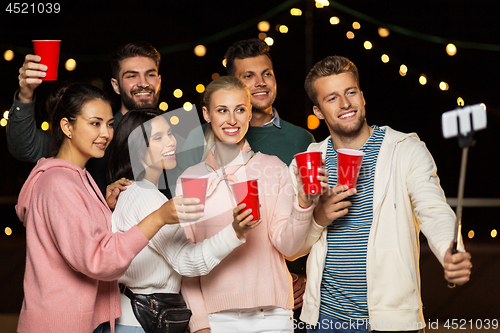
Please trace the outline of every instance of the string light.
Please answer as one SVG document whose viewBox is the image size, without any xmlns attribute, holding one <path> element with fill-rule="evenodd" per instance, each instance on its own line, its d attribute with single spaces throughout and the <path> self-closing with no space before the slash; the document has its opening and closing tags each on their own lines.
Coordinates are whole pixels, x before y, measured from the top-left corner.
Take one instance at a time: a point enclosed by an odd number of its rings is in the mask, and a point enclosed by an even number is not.
<svg viewBox="0 0 500 333">
<path fill-rule="evenodd" d="M 43 123 L 42 121 L 41 128 L 43 131 L 47 131 L 50 127 L 49 123 L 46 121 L 44 121 Z"/>
<path fill-rule="evenodd" d="M 458 97 L 457 100 L 457 105 L 460 106 L 464 106 L 465 103 L 462 97 Z"/>
<path fill-rule="evenodd" d="M 379 26 L 378 31 L 379 36 L 384 38 L 389 36 L 390 32 L 387 28 L 380 27 Z"/>
<path fill-rule="evenodd" d="M 183 93 L 181 89 L 175 89 L 173 93 L 174 97 L 179 98 L 181 98 L 183 95 Z"/>
<path fill-rule="evenodd" d="M 68 59 L 65 63 L 65 69 L 68 71 L 72 71 L 76 68 L 77 64 L 75 60 L 73 59 Z"/>
<path fill-rule="evenodd" d="M 8 119 L 9 115 L 9 111 L 8 110 L 3 113 L 3 118 Z"/>
<path fill-rule="evenodd" d="M 193 107 L 192 103 L 188 102 L 185 102 L 183 105 L 184 110 L 186 111 L 190 111 L 194 108 Z"/>
<path fill-rule="evenodd" d="M 12 229 L 10 227 L 6 227 L 4 230 L 4 231 L 7 236 L 11 236 L 12 234 Z"/>
<path fill-rule="evenodd" d="M 265 21 L 262 21 L 258 23 L 257 27 L 259 31 L 264 32 L 265 32 L 269 31 L 270 27 L 270 26 L 269 22 Z"/>
<path fill-rule="evenodd" d="M 382 62 L 384 63 L 388 63 L 389 61 L 389 56 L 387 54 L 383 54 L 381 57 Z"/>
<path fill-rule="evenodd" d="M 170 120 L 169 118 L 171 124 L 175 126 L 175 125 L 179 124 L 180 121 L 178 117 L 176 116 L 172 116 L 171 118 L 170 116 Z"/>
<path fill-rule="evenodd" d="M 315 116 L 317 115 L 312 114 L 308 116 L 307 121 L 307 125 L 308 129 L 313 130 L 319 127 L 320 123 L 320 120 Z"/>
<path fill-rule="evenodd" d="M 472 230 L 471 229 L 468 233 L 468 238 L 471 239 L 475 236 L 475 232 Z"/>
<path fill-rule="evenodd" d="M 427 79 L 426 75 L 422 74 L 421 74 L 419 78 L 419 83 L 422 85 L 426 85 L 427 81 Z"/>
<path fill-rule="evenodd" d="M 199 93 L 203 93 L 205 90 L 205 86 L 202 84 L 198 84 L 196 87 L 196 91 Z"/>
<path fill-rule="evenodd" d="M 267 44 L 270 46 L 271 46 L 275 43 L 274 42 L 273 38 L 269 37 L 265 38 L 264 40 L 266 43 Z"/>
<path fill-rule="evenodd" d="M 282 33 L 288 33 L 289 29 L 286 25 L 280 25 L 279 28 L 279 32 Z"/>
<path fill-rule="evenodd" d="M 302 11 L 300 9 L 296 8 L 293 8 L 290 10 L 290 14 L 293 16 L 300 16 L 302 15 Z"/>
<path fill-rule="evenodd" d="M 365 49 L 370 50 L 371 50 L 373 46 L 371 42 L 369 41 L 365 41 L 363 45 Z"/>
<path fill-rule="evenodd" d="M 495 238 L 497 235 L 497 230 L 495 229 L 493 229 L 490 234 L 492 238 Z"/>
<path fill-rule="evenodd" d="M 357 30 L 361 28 L 361 26 L 359 22 L 353 22 L 353 23 L 352 25 L 353 29 Z"/>
<path fill-rule="evenodd" d="M 5 60 L 7 61 L 11 61 L 14 57 L 14 52 L 11 50 L 6 50 L 3 55 Z"/>
<path fill-rule="evenodd" d="M 159 108 L 163 111 L 166 111 L 168 108 L 168 104 L 166 102 L 162 102 L 159 104 Z"/>
<path fill-rule="evenodd" d="M 265 40 L 265 39 L 267 36 L 267 34 L 263 32 L 262 32 L 258 34 L 258 38 L 261 40 Z"/>
<path fill-rule="evenodd" d="M 446 52 L 449 56 L 453 56 L 457 53 L 457 49 L 455 45 L 451 43 L 449 43 L 446 47 Z"/>
<path fill-rule="evenodd" d="M 354 39 L 355 36 L 353 32 L 349 31 L 346 33 L 346 37 L 349 39 Z"/>
<path fill-rule="evenodd" d="M 407 73 L 408 69 L 406 65 L 402 64 L 400 67 L 399 73 L 401 76 L 405 76 Z"/>
<path fill-rule="evenodd" d="M 8 119 L 3 118 L 1 119 L 0 120 L 0 125 L 1 127 L 5 127 L 6 126 L 8 121 L 6 120 Z"/>
<path fill-rule="evenodd" d="M 205 46 L 203 45 L 197 45 L 194 49 L 194 54 L 199 57 L 202 57 L 206 55 L 206 51 L 207 51 Z"/>
<path fill-rule="evenodd" d="M 443 81 L 442 80 L 439 84 L 439 88 L 443 91 L 445 91 L 449 89 L 449 87 L 448 83 L 447 83 Z"/>
<path fill-rule="evenodd" d="M 211 77 L 212 79 L 213 80 L 214 80 L 219 77 L 220 77 L 220 74 L 218 73 L 213 73 Z"/>
<path fill-rule="evenodd" d="M 338 17 L 334 16 L 332 17 L 331 17 L 329 21 L 331 25 L 338 25 L 340 23 L 340 19 Z"/>
</svg>

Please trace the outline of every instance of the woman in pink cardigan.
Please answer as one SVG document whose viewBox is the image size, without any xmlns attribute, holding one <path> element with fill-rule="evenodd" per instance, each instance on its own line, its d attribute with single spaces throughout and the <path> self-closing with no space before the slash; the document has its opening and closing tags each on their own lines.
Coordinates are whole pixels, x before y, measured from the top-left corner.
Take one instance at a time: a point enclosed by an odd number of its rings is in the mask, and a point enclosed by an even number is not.
<svg viewBox="0 0 500 333">
<path fill-rule="evenodd" d="M 128 231 L 115 234 L 111 232 L 111 212 L 96 184 L 84 166 L 90 158 L 101 158 L 113 136 L 113 115 L 109 100 L 98 88 L 82 83 L 73 83 L 61 86 L 48 98 L 47 109 L 52 115 L 52 152 L 54 157 L 40 160 L 30 174 L 20 193 L 16 210 L 19 217 L 26 227 L 27 243 L 26 269 L 24 279 L 24 299 L 18 325 L 18 332 L 74 332 L 89 333 L 105 322 L 110 322 L 113 331 L 115 319 L 121 315 L 117 280 L 126 270 L 132 260 L 163 225 L 179 223 L 174 200 L 169 201 Z M 194 211 L 202 205 L 184 206 L 187 211 Z M 199 214 L 178 214 L 183 217 L 198 218 Z M 184 199 L 184 203 L 195 203 L 197 199 Z"/>
<path fill-rule="evenodd" d="M 182 293 L 193 314 L 190 323 L 191 332 L 288 332 L 293 333 L 293 302 L 292 279 L 285 263 L 285 257 L 294 255 L 304 242 L 309 230 L 313 207 L 303 193 L 295 197 L 287 166 L 276 157 L 252 151 L 245 137 L 252 116 L 249 90 L 239 79 L 229 76 L 217 78 L 207 86 L 204 99 L 203 115 L 208 124 L 205 136 L 207 144 L 203 162 L 187 169 L 183 175 L 209 176 L 209 183 L 204 215 L 201 221 L 185 227 L 185 234 L 195 242 L 201 242 L 217 233 L 233 221 L 233 210 L 235 204 L 230 184 L 247 180 L 258 179 L 261 224 L 246 236 L 246 243 L 237 248 L 206 276 L 182 279 Z M 326 177 L 322 176 L 321 180 L 325 186 Z M 178 185 L 176 194 L 183 189 Z"/>
</svg>

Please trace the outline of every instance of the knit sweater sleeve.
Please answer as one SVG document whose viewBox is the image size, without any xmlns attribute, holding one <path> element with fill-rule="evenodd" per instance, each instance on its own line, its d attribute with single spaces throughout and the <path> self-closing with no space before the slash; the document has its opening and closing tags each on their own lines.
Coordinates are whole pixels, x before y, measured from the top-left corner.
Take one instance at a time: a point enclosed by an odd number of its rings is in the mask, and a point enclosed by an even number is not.
<svg viewBox="0 0 500 333">
<path fill-rule="evenodd" d="M 202 291 L 199 277 L 182 277 L 181 290 L 182 295 L 187 305 L 192 311 L 192 316 L 190 322 L 190 331 L 193 332 L 206 328 L 210 328 L 208 317 Z M 192 229 L 189 225 L 184 227 L 184 230 L 187 237 L 194 242 L 197 242 Z"/>
<path fill-rule="evenodd" d="M 53 242 L 64 259 L 73 269 L 95 279 L 107 281 L 115 280 L 125 273 L 128 266 L 133 259 L 147 244 L 148 240 L 137 227 L 131 229 L 127 232 L 122 234 L 113 234 L 109 227 L 109 221 L 110 215 L 106 214 L 108 208 L 91 196 L 86 187 L 76 179 L 73 171 L 66 171 L 58 168 L 46 171 L 34 190 L 39 192 L 33 196 L 38 198 L 36 204 L 41 215 L 40 224 L 44 223 Z"/>
<path fill-rule="evenodd" d="M 195 244 L 185 236 L 183 228 L 177 225 L 165 225 L 150 241 L 149 246 L 163 257 L 176 272 L 184 276 L 198 276 L 208 274 L 223 259 L 244 241 L 237 238 L 234 228 L 230 225 L 214 236 L 199 243 Z M 169 200 L 163 195 L 151 184 L 142 184 L 137 186 L 137 182 L 134 187 L 129 187 L 120 197 L 113 216 L 113 226 L 118 231 L 122 232 L 128 230 Z"/>
<path fill-rule="evenodd" d="M 236 234 L 232 225 L 229 225 L 214 236 L 203 241 L 203 242 L 194 244 L 191 240 L 187 239 L 182 228 L 178 226 L 166 226 L 151 239 L 150 245 L 165 258 L 175 271 L 181 275 L 190 277 L 204 275 L 208 274 L 223 259 L 237 247 L 245 242 L 236 237 Z"/>
<path fill-rule="evenodd" d="M 279 175 L 279 184 L 274 185 L 272 190 L 265 194 L 267 203 L 271 205 L 272 215 L 272 220 L 270 221 L 269 236 L 272 243 L 275 248 L 286 257 L 292 256 L 301 248 L 305 241 L 310 227 L 314 206 L 304 209 L 299 206 L 297 197 L 294 192 L 292 181 L 287 168 L 282 162 L 277 168 L 280 172 L 274 173 L 274 176 Z"/>
</svg>

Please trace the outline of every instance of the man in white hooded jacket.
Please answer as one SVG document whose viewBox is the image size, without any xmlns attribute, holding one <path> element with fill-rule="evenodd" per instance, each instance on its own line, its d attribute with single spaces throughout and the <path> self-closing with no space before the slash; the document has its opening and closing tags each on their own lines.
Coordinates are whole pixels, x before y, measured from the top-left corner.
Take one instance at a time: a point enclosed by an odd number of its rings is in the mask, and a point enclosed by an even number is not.
<svg viewBox="0 0 500 333">
<path fill-rule="evenodd" d="M 309 325 L 308 332 L 345 332 L 384 331 L 416 332 L 425 326 L 420 295 L 419 251 L 419 231 L 423 231 L 433 252 L 444 267 L 445 280 L 460 286 L 469 280 L 471 266 L 470 254 L 464 251 L 451 255 L 451 245 L 454 233 L 455 215 L 447 203 L 439 183 L 435 164 L 424 143 L 419 140 L 416 134 L 405 134 L 386 127 L 368 126 L 365 117 L 365 100 L 359 86 L 359 76 L 356 66 L 345 57 L 330 56 L 317 63 L 306 77 L 305 88 L 314 105 L 313 110 L 316 116 L 326 122 L 331 135 L 322 142 L 310 144 L 308 151 L 321 151 L 326 161 L 330 187 L 337 182 L 337 148 L 361 149 L 365 154 L 356 189 L 349 189 L 345 186 L 332 187 L 315 200 L 314 219 L 308 239 L 296 257 L 309 253 L 307 265 L 307 282 L 301 319 Z"/>
</svg>

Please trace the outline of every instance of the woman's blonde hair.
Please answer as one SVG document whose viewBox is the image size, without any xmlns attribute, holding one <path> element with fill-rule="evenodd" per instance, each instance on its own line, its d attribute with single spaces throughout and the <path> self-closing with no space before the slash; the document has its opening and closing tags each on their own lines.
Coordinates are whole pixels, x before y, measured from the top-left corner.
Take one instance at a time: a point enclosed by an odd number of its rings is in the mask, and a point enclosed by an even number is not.
<svg viewBox="0 0 500 333">
<path fill-rule="evenodd" d="M 220 76 L 212 81 L 206 88 L 203 97 L 203 104 L 208 110 L 213 93 L 220 90 L 226 90 L 239 89 L 245 91 L 250 99 L 250 92 L 247 86 L 240 80 L 236 77 L 232 76 Z M 205 133 L 205 138 L 206 144 L 203 155 L 202 160 L 203 162 L 208 156 L 209 152 L 215 144 L 215 135 L 211 127 L 211 123 L 208 123 Z"/>
</svg>

